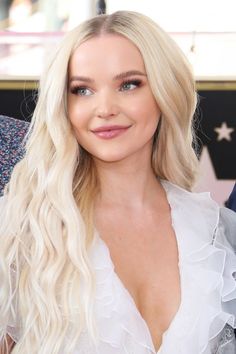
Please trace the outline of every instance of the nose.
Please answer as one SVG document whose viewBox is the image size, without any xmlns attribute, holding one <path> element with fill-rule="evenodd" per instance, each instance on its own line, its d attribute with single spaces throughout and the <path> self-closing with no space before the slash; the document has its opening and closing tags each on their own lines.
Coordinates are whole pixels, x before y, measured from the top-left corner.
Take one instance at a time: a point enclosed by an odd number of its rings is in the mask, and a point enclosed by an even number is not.
<svg viewBox="0 0 236 354">
<path fill-rule="evenodd" d="M 117 98 L 114 93 L 107 90 L 106 91 L 100 92 L 97 97 L 96 110 L 96 116 L 100 118 L 107 119 L 111 118 L 117 115 L 119 111 L 118 106 Z"/>
</svg>

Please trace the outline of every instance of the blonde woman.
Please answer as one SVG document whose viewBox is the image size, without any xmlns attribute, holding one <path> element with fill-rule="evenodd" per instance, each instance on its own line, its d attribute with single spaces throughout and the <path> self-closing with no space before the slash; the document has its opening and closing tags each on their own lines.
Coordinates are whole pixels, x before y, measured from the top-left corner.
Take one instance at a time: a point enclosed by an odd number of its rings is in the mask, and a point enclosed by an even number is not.
<svg viewBox="0 0 236 354">
<path fill-rule="evenodd" d="M 197 101 L 192 73 L 183 55 L 171 39 L 152 20 L 138 13 L 121 11 L 113 14 L 96 17 L 80 25 L 68 34 L 51 59 L 41 81 L 39 98 L 27 140 L 25 157 L 15 167 L 9 184 L 1 201 L 0 248 L 0 316 L 2 351 L 7 353 L 7 342 L 13 349 L 8 350 L 15 354 L 132 354 L 187 354 L 212 353 L 234 353 L 236 348 L 234 335 L 236 304 L 236 286 L 235 282 L 236 258 L 230 241 L 236 228 L 236 216 L 231 210 L 222 209 L 206 194 L 191 193 L 197 172 L 198 162 L 193 149 L 192 120 Z"/>
</svg>

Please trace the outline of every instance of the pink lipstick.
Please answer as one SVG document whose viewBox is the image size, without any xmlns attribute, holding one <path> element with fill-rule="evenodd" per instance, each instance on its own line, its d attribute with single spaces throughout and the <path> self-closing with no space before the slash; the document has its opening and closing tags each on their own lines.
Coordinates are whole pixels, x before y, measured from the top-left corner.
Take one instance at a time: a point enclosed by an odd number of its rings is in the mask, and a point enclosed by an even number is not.
<svg viewBox="0 0 236 354">
<path fill-rule="evenodd" d="M 103 126 L 92 130 L 93 133 L 100 138 L 105 139 L 110 139 L 119 136 L 125 132 L 131 127 L 129 126 L 122 126 L 115 125 L 111 126 Z"/>
</svg>

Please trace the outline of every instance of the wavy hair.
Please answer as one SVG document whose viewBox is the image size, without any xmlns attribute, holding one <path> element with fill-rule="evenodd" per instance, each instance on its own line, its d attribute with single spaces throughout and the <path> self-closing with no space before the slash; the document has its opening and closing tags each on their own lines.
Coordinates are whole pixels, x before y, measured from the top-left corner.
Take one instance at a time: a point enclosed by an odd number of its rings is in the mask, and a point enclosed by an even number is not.
<svg viewBox="0 0 236 354">
<path fill-rule="evenodd" d="M 133 42 L 141 52 L 152 91 L 161 112 L 162 118 L 154 139 L 152 155 L 152 166 L 156 175 L 187 189 L 191 189 L 195 178 L 198 164 L 193 148 L 192 120 L 196 105 L 196 96 L 193 76 L 190 68 L 184 56 L 173 40 L 148 17 L 134 12 L 120 11 L 110 15 L 100 15 L 83 23 L 67 34 L 62 42 L 50 59 L 40 81 L 39 95 L 25 147 L 25 156 L 14 168 L 10 182 L 5 191 L 4 206 L 1 210 L 0 237 L 0 277 L 1 281 L 0 304 L 1 321 L 0 326 L 0 339 L 9 333 L 14 337 L 14 333 L 8 328 L 19 327 L 13 354 L 58 354 L 62 348 L 65 353 L 71 354 L 83 329 L 87 328 L 91 336 L 91 340 L 96 341 L 98 334 L 93 312 L 95 281 L 88 254 L 88 250 L 93 241 L 93 200 L 100 186 L 92 159 L 78 144 L 67 114 L 67 96 L 68 66 L 71 55 L 81 43 L 93 37 L 110 33 L 124 36 Z"/>
</svg>

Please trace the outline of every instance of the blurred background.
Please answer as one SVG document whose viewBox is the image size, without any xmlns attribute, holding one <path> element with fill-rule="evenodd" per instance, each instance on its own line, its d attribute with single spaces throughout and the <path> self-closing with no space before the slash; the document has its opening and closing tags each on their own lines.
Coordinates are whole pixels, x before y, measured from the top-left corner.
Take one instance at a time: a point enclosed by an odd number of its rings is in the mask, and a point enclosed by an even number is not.
<svg viewBox="0 0 236 354">
<path fill-rule="evenodd" d="M 0 0 L 0 113 L 20 119 L 30 120 L 34 108 L 37 95 L 37 84 L 44 65 L 44 60 L 63 36 L 65 32 L 74 27 L 84 20 L 101 13 L 111 13 L 117 10 L 131 10 L 141 12 L 152 18 L 165 30 L 169 33 L 185 53 L 192 65 L 194 70 L 200 101 L 198 112 L 199 120 L 197 133 L 199 138 L 200 150 L 201 177 L 196 189 L 200 191 L 210 191 L 214 199 L 222 205 L 226 201 L 236 179 L 236 23 L 235 19 L 236 7 L 236 0 L 197 0 L 104 0 Z"/>
</svg>

